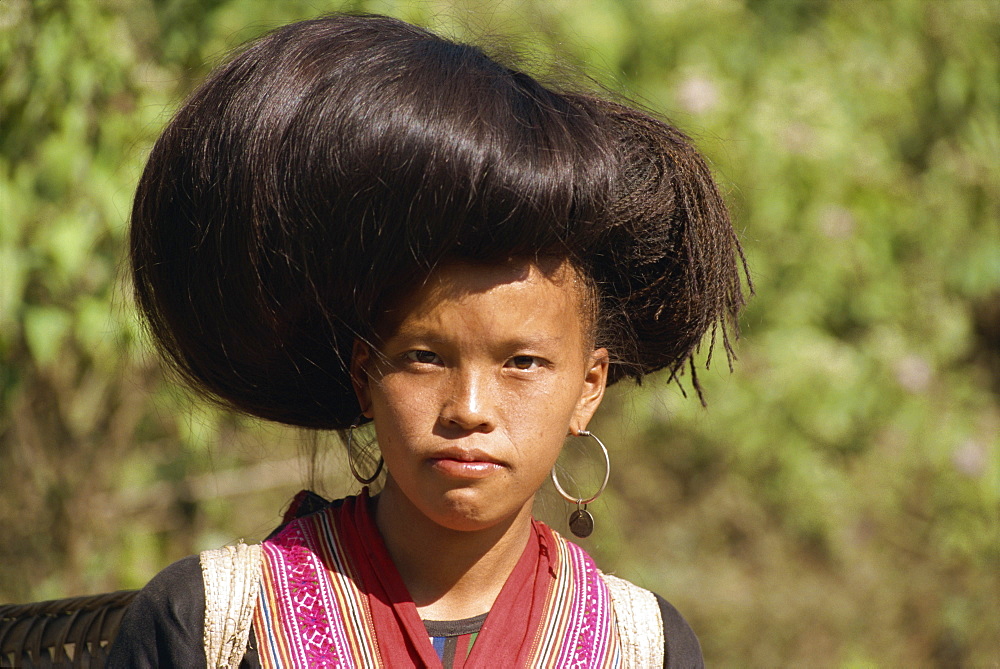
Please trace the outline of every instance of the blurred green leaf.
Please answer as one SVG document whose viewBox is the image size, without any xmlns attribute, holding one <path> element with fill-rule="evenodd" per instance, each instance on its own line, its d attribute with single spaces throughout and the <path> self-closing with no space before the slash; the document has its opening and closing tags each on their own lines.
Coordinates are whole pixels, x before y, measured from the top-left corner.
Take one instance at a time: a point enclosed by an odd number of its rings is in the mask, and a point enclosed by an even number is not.
<svg viewBox="0 0 1000 669">
<path fill-rule="evenodd" d="M 35 362 L 41 366 L 47 366 L 53 364 L 69 332 L 72 322 L 72 315 L 59 307 L 33 307 L 25 309 L 24 318 L 24 334 L 27 345 Z"/>
</svg>

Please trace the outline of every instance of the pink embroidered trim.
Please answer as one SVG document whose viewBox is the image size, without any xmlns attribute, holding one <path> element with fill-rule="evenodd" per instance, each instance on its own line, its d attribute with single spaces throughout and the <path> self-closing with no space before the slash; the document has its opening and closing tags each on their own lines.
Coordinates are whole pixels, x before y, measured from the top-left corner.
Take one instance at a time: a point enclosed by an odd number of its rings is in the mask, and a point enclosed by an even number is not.
<svg viewBox="0 0 1000 669">
<path fill-rule="evenodd" d="M 594 668 L 599 667 L 612 667 L 620 665 L 620 649 L 617 640 L 617 631 L 613 623 L 610 593 L 594 562 L 584 550 L 553 532 L 557 544 L 561 570 L 568 570 L 567 579 L 560 579 L 562 588 L 569 591 L 557 598 L 564 600 L 568 596 L 569 604 L 563 603 L 569 613 L 568 618 L 562 621 L 563 634 L 555 634 L 555 638 L 562 637 L 554 650 L 558 651 L 553 664 L 549 665 L 543 651 L 539 666 Z M 550 624 L 557 625 L 559 616 L 555 615 Z"/>
<path fill-rule="evenodd" d="M 322 667 L 352 669 L 354 665 L 346 632 L 336 604 L 329 577 L 316 549 L 316 537 L 306 523 L 291 523 L 277 536 L 264 544 L 264 554 L 271 567 L 273 593 L 278 603 L 269 624 L 284 627 L 284 645 L 294 667 Z"/>
</svg>

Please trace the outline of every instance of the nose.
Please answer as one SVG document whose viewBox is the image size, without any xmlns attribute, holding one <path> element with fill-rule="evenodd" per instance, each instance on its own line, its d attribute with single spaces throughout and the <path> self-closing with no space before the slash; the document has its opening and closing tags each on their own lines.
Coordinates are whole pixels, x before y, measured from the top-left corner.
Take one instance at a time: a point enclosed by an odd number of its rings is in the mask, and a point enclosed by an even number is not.
<svg viewBox="0 0 1000 669">
<path fill-rule="evenodd" d="M 470 432 L 491 432 L 495 426 L 495 404 L 492 398 L 493 380 L 488 373 L 470 369 L 455 369 L 452 374 L 452 382 L 440 413 L 440 420 L 445 427 Z"/>
</svg>

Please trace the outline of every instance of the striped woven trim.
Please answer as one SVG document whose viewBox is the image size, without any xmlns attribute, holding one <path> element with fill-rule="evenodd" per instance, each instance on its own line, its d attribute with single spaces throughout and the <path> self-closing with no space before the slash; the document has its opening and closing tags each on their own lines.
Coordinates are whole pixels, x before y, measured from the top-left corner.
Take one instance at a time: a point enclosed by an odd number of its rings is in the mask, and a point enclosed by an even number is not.
<svg viewBox="0 0 1000 669">
<path fill-rule="evenodd" d="M 254 621 L 257 634 L 261 664 L 264 669 L 283 667 L 323 667 L 364 668 L 384 666 L 379 654 L 366 595 L 357 589 L 356 582 L 330 514 L 316 514 L 308 519 L 291 525 L 275 540 L 265 543 L 259 606 Z"/>
<path fill-rule="evenodd" d="M 550 589 L 532 657 L 527 666 L 535 668 L 587 667 L 597 669 L 621 666 L 621 649 L 609 590 L 594 562 L 584 550 L 553 532 L 556 549 L 553 561 L 555 579 Z"/>
</svg>

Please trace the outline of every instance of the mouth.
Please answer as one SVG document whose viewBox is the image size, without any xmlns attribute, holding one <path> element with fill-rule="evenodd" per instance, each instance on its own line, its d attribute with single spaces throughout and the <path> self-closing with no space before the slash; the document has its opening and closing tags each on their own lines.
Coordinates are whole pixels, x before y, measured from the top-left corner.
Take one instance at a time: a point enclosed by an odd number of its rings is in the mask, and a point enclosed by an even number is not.
<svg viewBox="0 0 1000 669">
<path fill-rule="evenodd" d="M 502 470 L 506 466 L 500 460 L 478 449 L 449 448 L 438 452 L 428 460 L 430 465 L 440 473 L 453 478 L 483 478 L 494 474 Z"/>
</svg>

